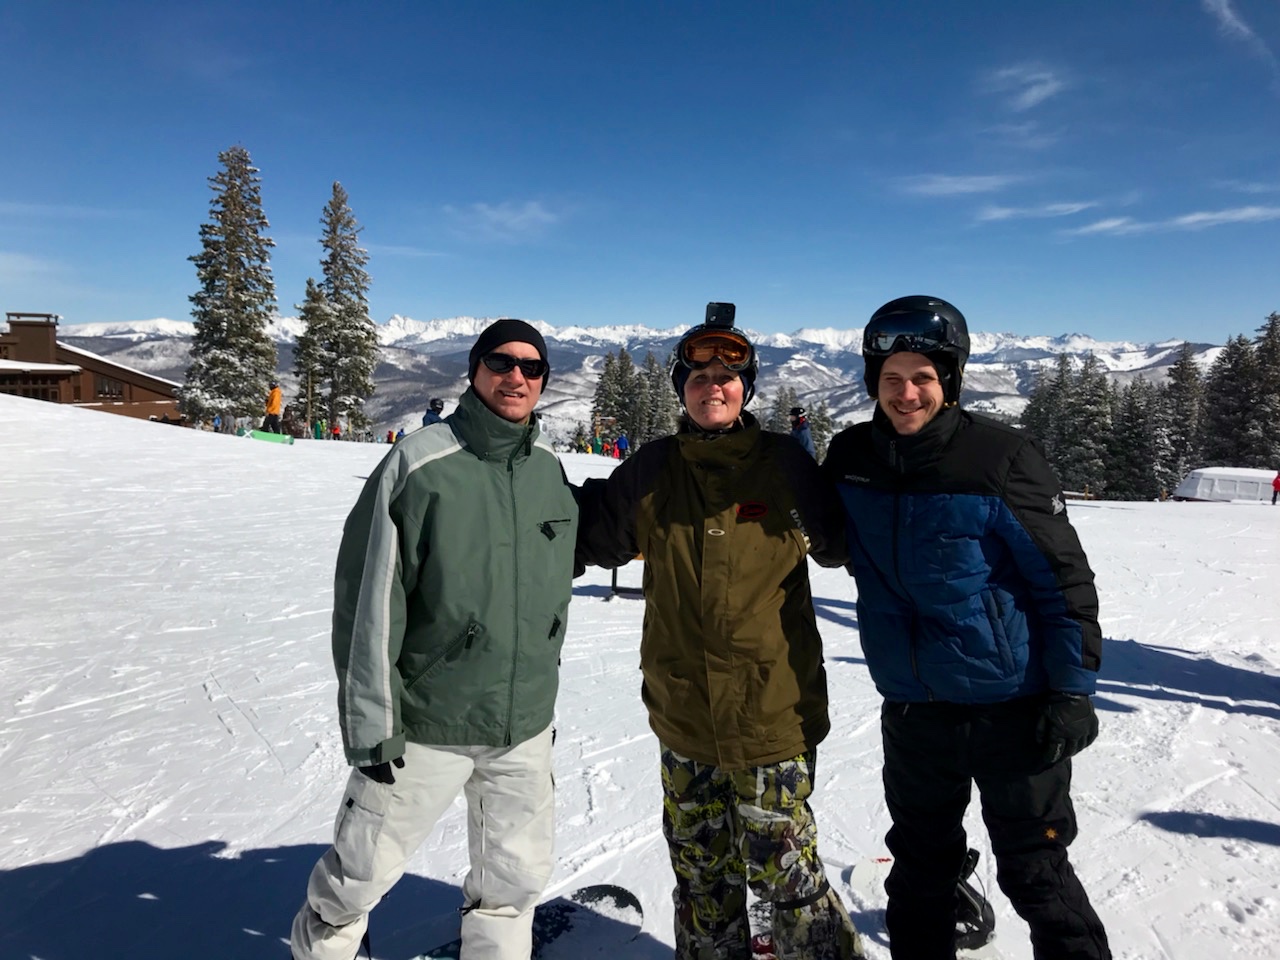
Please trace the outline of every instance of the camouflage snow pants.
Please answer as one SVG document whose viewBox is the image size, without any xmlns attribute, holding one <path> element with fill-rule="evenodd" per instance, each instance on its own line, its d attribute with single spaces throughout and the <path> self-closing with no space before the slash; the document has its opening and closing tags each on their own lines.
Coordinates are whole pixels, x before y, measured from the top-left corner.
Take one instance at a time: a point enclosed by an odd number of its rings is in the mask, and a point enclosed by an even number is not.
<svg viewBox="0 0 1280 960">
<path fill-rule="evenodd" d="M 661 757 L 664 798 L 663 826 L 676 878 L 674 893 L 676 960 L 749 960 L 751 954 L 747 899 L 748 885 L 758 898 L 771 903 L 774 949 L 778 960 L 849 960 L 863 955 L 860 940 L 843 904 L 829 885 L 817 852 L 817 830 L 807 799 L 812 790 L 815 755 L 813 751 L 788 761 L 730 772 L 680 756 L 664 746 Z"/>
</svg>

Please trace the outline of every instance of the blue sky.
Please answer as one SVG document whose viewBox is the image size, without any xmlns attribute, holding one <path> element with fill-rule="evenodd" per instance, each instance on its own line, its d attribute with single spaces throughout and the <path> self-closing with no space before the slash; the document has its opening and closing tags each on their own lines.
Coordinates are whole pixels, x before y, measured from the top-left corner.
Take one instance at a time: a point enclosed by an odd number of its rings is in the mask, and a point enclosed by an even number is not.
<svg viewBox="0 0 1280 960">
<path fill-rule="evenodd" d="M 218 152 L 240 143 L 260 168 L 280 311 L 291 315 L 319 266 L 319 217 L 335 179 L 346 187 L 370 254 L 372 317 L 522 316 L 562 326 L 639 323 L 660 327 L 698 321 L 707 300 L 735 300 L 741 324 L 765 332 L 860 325 L 881 302 L 908 293 L 932 293 L 956 303 L 976 330 L 1052 335 L 1078 331 L 1103 339 L 1224 341 L 1280 309 L 1280 4 L 1272 0 L 1117 0 L 1107 3 L 1007 0 L 961 4 L 909 3 L 440 2 L 74 3 L 19 0 L 0 6 L 0 308 L 62 314 L 66 323 L 188 317 L 200 223 L 206 222 Z"/>
</svg>

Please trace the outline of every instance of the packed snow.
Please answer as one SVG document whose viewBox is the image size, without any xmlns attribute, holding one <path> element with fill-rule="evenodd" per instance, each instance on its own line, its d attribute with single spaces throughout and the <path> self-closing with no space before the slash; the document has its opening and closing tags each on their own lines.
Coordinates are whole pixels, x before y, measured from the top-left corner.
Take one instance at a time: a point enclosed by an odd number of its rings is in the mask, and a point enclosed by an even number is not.
<svg viewBox="0 0 1280 960">
<path fill-rule="evenodd" d="M 286 960 L 288 928 L 312 864 L 327 846 L 346 771 L 339 740 L 329 642 L 332 568 L 343 520 L 385 446 L 307 441 L 287 447 L 0 395 L 0 750 L 6 774 L 0 788 L 0 956 L 8 960 Z M 1102 737 L 1077 763 L 1074 794 L 1082 831 L 1071 856 L 1110 932 L 1117 959 L 1280 958 L 1280 660 L 1275 641 L 1280 583 L 1280 507 L 1257 504 L 1071 502 L 1070 510 L 1098 576 L 1106 646 L 1098 696 Z M 610 572 L 594 569 L 575 582 L 557 721 L 558 855 L 548 897 L 594 882 L 617 882 L 635 891 L 645 906 L 644 931 L 615 960 L 657 960 L 671 955 L 671 874 L 660 830 L 658 747 L 640 701 L 638 659 L 643 602 L 610 593 Z M 873 958 L 887 958 L 882 891 L 849 885 L 855 867 L 884 853 L 877 696 L 860 655 L 852 582 L 844 572 L 813 568 L 814 595 L 826 643 L 834 730 L 819 750 L 816 808 L 822 852 Z M 372 916 L 373 953 L 381 960 L 400 960 L 455 933 L 466 854 L 464 807 L 458 800 L 410 864 L 410 872 Z M 970 842 L 984 852 L 977 875 L 998 914 L 994 957 L 1030 960 L 1026 929 L 997 889 L 980 818 L 970 810 Z M 588 455 L 563 457 L 571 480 L 608 473 L 613 462 Z M 635 564 L 617 574 L 622 586 L 640 583 Z"/>
</svg>

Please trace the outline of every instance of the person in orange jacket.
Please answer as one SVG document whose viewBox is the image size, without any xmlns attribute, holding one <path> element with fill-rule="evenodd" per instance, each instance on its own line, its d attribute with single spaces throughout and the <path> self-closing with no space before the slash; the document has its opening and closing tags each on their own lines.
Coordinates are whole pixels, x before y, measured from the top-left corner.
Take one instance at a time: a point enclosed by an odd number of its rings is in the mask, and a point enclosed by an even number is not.
<svg viewBox="0 0 1280 960">
<path fill-rule="evenodd" d="M 270 384 L 270 391 L 266 402 L 263 426 L 263 431 L 279 434 L 281 430 L 280 418 L 283 408 L 283 395 L 278 381 L 272 380 Z"/>
</svg>

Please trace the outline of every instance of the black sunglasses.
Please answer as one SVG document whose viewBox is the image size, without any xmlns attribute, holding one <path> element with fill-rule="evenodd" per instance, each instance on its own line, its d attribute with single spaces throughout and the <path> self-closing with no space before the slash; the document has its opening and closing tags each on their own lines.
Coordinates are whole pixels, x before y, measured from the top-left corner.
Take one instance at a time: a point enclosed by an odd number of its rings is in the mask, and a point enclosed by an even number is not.
<svg viewBox="0 0 1280 960">
<path fill-rule="evenodd" d="M 549 365 L 546 361 L 539 358 L 527 359 L 517 358 L 504 353 L 493 352 L 483 356 L 482 361 L 486 368 L 498 374 L 505 374 L 511 372 L 517 365 L 526 379 L 539 379 L 545 376 L 549 369 Z"/>
</svg>

